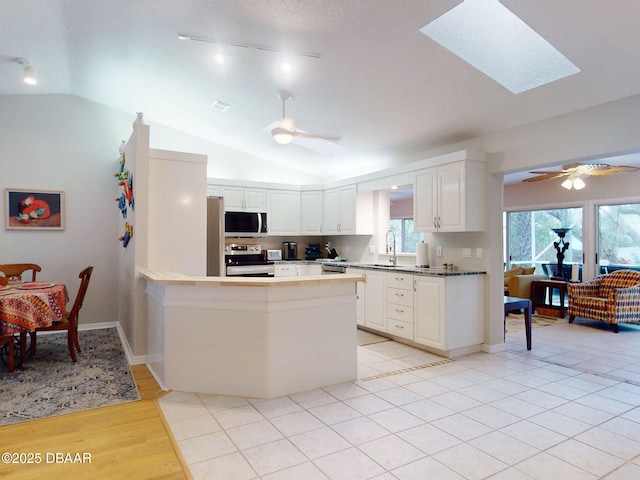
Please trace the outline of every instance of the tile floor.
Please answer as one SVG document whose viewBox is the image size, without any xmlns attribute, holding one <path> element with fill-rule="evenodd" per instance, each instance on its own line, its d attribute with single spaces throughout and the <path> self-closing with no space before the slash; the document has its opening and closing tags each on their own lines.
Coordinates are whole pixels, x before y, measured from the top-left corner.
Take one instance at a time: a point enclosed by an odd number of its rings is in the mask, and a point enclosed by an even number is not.
<svg viewBox="0 0 640 480">
<path fill-rule="evenodd" d="M 391 341 L 358 347 L 359 380 L 269 400 L 173 392 L 160 399 L 160 405 L 196 480 L 263 480 L 456 479 L 614 479 L 640 479 L 640 327 L 622 326 L 616 335 L 600 324 L 576 320 L 580 322 L 533 329 L 533 351 L 526 351 L 523 331 L 507 333 L 507 352 L 496 354 L 473 354 L 452 361 Z"/>
</svg>

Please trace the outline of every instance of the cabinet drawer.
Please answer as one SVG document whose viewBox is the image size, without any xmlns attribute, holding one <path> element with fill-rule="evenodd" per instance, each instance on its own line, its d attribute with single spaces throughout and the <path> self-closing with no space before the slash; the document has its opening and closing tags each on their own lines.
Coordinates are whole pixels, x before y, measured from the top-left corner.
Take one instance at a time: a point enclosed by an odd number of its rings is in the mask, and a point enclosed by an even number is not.
<svg viewBox="0 0 640 480">
<path fill-rule="evenodd" d="M 390 287 L 407 290 L 413 290 L 413 275 L 409 274 L 390 272 L 387 277 L 387 285 Z"/>
<path fill-rule="evenodd" d="M 291 265 L 277 264 L 273 267 L 275 267 L 275 276 L 280 277 L 297 276 L 297 265 Z"/>
<path fill-rule="evenodd" d="M 413 307 L 397 304 L 387 303 L 387 316 L 389 320 L 393 319 L 402 321 L 406 323 L 413 324 L 414 322 L 414 311 Z"/>
<path fill-rule="evenodd" d="M 387 331 L 389 334 L 408 339 L 409 340 L 413 340 L 414 335 L 413 330 L 413 324 L 408 323 L 401 321 L 393 319 L 388 319 Z"/>
<path fill-rule="evenodd" d="M 410 307 L 413 307 L 413 291 L 394 288 L 387 288 L 387 302 L 392 303 L 403 305 Z"/>
</svg>

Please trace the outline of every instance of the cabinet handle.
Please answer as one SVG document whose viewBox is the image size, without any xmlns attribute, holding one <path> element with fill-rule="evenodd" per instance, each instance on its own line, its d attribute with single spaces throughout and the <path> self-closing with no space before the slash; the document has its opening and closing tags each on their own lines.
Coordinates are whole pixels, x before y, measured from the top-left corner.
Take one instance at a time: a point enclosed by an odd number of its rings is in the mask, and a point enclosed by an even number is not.
<svg viewBox="0 0 640 480">
<path fill-rule="evenodd" d="M 399 281 L 403 281 L 405 279 L 402 277 L 395 277 L 395 280 Z"/>
<path fill-rule="evenodd" d="M 437 217 L 434 217 L 433 222 L 433 227 L 436 228 L 437 228 Z"/>
<path fill-rule="evenodd" d="M 396 308 L 395 311 L 399 313 L 404 313 L 404 310 L 399 308 Z"/>
<path fill-rule="evenodd" d="M 405 295 L 402 293 L 397 292 L 394 294 L 398 297 L 402 297 Z"/>
<path fill-rule="evenodd" d="M 441 218 L 439 217 L 437 217 L 437 228 L 440 228 L 441 227 L 441 223 L 440 222 Z"/>
<path fill-rule="evenodd" d="M 399 329 L 404 329 L 404 326 L 402 325 L 395 324 L 395 327 Z"/>
</svg>

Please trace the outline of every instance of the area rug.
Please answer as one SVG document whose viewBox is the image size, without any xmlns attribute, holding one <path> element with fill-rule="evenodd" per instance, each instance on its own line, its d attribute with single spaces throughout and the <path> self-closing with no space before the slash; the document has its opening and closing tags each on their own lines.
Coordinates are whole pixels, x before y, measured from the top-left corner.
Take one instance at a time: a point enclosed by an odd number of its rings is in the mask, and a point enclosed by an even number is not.
<svg viewBox="0 0 640 480">
<path fill-rule="evenodd" d="M 357 328 L 357 345 L 360 346 L 370 345 L 372 344 L 390 341 L 391 339 L 377 335 Z"/>
<path fill-rule="evenodd" d="M 569 322 L 567 318 L 552 317 L 534 314 L 532 316 L 532 328 L 545 327 Z M 518 331 L 524 331 L 525 327 L 524 322 L 524 314 L 509 313 L 506 318 L 506 328 L 507 332 Z"/>
<path fill-rule="evenodd" d="M 121 344 L 120 339 L 115 328 L 79 331 L 79 340 L 82 352 L 77 355 L 78 361 L 75 365 L 70 357 L 67 345 L 66 333 L 38 335 L 37 352 L 35 357 L 28 357 L 24 367 L 9 373 L 6 365 L 0 364 L 0 425 L 10 424 L 139 400 L 140 396 Z"/>
</svg>

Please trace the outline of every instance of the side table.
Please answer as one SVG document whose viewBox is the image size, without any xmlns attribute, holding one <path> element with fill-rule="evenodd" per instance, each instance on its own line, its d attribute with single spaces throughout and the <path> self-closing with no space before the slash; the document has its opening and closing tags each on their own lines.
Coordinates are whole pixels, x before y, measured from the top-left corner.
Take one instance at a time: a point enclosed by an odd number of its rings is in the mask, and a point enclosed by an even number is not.
<svg viewBox="0 0 640 480">
<path fill-rule="evenodd" d="M 510 312 L 523 309 L 524 310 L 525 330 L 526 336 L 527 350 L 531 350 L 531 340 L 532 318 L 531 319 L 532 307 L 531 300 L 523 298 L 504 296 L 504 308 L 505 322 L 506 320 L 506 315 Z"/>
<path fill-rule="evenodd" d="M 567 282 L 560 280 L 536 280 L 531 283 L 531 291 L 532 307 L 534 311 L 538 311 L 538 313 L 543 314 L 550 311 L 555 312 L 558 318 L 565 318 L 565 298 L 567 294 Z M 557 290 L 559 304 L 554 304 L 554 295 Z"/>
</svg>

